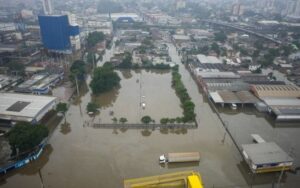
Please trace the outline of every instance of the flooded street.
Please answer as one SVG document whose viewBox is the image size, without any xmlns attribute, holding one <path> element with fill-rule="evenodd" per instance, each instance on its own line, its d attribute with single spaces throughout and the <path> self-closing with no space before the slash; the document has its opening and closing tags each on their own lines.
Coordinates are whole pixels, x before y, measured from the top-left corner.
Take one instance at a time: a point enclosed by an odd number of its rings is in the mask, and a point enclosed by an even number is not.
<svg viewBox="0 0 300 188">
<path fill-rule="evenodd" d="M 112 91 L 92 98 L 87 86 L 83 91 L 80 101 L 71 105 L 67 115 L 67 125 L 60 124 L 54 132 L 45 151 L 40 159 L 23 168 L 10 172 L 2 178 L 1 187 L 10 188 L 28 187 L 33 188 L 42 186 L 56 188 L 65 187 L 80 188 L 84 187 L 93 188 L 118 188 L 123 187 L 123 179 L 155 175 L 186 170 L 198 170 L 202 176 L 205 187 L 249 187 L 249 183 L 244 176 L 245 170 L 241 170 L 241 157 L 229 136 L 222 142 L 225 131 L 217 116 L 199 92 L 195 83 L 188 72 L 181 63 L 174 46 L 170 44 L 169 49 L 173 62 L 179 64 L 179 71 L 182 76 L 182 80 L 196 106 L 195 110 L 197 115 L 198 129 L 190 129 L 184 132 L 178 132 L 171 130 L 165 132 L 158 130 L 148 130 L 148 134 L 144 134 L 145 130 L 96 129 L 85 124 L 86 121 L 112 123 L 112 117 L 126 117 L 130 123 L 138 123 L 143 115 L 149 115 L 157 121 L 164 117 L 175 117 L 183 115 L 179 100 L 171 86 L 171 73 L 155 71 L 117 71 L 121 78 L 121 86 Z M 199 166 L 192 164 L 183 164 L 166 167 L 159 166 L 158 157 L 162 154 L 170 152 L 190 152 L 199 150 L 201 157 Z M 94 119 L 86 114 L 86 106 L 92 99 L 101 105 L 101 112 Z M 246 118 L 242 116 L 240 121 L 232 117 L 231 129 L 237 129 L 238 124 L 243 124 Z M 145 110 L 141 109 L 141 100 L 147 104 Z M 270 187 L 270 185 L 261 184 L 256 187 Z M 112 110 L 114 115 L 109 115 Z"/>
</svg>

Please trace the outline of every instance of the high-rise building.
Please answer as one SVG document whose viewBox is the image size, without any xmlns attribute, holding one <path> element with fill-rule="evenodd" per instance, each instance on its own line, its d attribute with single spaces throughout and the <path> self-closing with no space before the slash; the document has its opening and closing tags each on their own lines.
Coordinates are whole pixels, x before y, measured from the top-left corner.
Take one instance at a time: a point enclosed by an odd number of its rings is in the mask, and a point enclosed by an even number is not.
<svg viewBox="0 0 300 188">
<path fill-rule="evenodd" d="M 45 16 L 46 15 L 51 15 L 52 13 L 52 7 L 51 0 L 42 0 L 43 4 L 43 8 Z"/>
<path fill-rule="evenodd" d="M 240 16 L 244 14 L 244 6 L 239 3 L 235 4 L 232 6 L 232 14 L 236 16 Z"/>
<path fill-rule="evenodd" d="M 68 53 L 72 51 L 73 50 L 71 42 L 71 39 L 78 38 L 79 38 L 79 26 L 77 25 L 70 25 L 69 20 L 67 15 L 45 15 L 41 16 L 38 16 L 39 23 L 43 46 L 50 51 L 58 52 L 63 53 Z"/>
</svg>

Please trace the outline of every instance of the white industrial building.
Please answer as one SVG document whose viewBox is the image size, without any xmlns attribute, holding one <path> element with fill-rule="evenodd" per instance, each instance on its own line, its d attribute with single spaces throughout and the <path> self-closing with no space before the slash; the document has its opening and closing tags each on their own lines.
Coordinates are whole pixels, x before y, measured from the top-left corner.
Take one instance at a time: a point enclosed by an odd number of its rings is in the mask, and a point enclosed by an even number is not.
<svg viewBox="0 0 300 188">
<path fill-rule="evenodd" d="M 30 95 L 10 93 L 0 93 L 0 120 L 8 121 L 13 122 L 23 121 L 25 122 L 36 123 L 40 121 L 48 112 L 55 108 L 57 99 L 55 98 L 57 97 L 42 96 Z"/>
</svg>

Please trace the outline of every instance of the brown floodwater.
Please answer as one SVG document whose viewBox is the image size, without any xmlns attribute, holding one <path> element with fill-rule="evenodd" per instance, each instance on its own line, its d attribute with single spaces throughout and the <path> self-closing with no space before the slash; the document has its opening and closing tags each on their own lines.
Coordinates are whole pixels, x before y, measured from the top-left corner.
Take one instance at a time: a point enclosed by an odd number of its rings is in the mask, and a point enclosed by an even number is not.
<svg viewBox="0 0 300 188">
<path fill-rule="evenodd" d="M 145 115 L 149 115 L 156 121 L 163 117 L 175 117 L 183 115 L 179 100 L 171 86 L 171 72 L 137 70 L 139 71 L 117 71 L 122 79 L 120 87 L 112 91 L 96 97 L 92 97 L 87 85 L 81 94 L 79 100 L 71 105 L 66 117 L 67 124 L 62 120 L 53 133 L 48 145 L 40 159 L 20 169 L 10 172 L 1 178 L 0 186 L 6 188 L 38 188 L 42 187 L 62 188 L 66 187 L 77 188 L 87 187 L 92 188 L 116 188 L 123 187 L 123 179 L 130 178 L 149 176 L 186 170 L 197 170 L 202 176 L 205 187 L 248 187 L 249 183 L 245 177 L 249 176 L 242 166 L 241 158 L 232 141 L 228 138 L 222 143 L 223 136 L 225 132 L 222 124 L 198 90 L 197 86 L 183 66 L 180 63 L 180 71 L 183 81 L 190 95 L 196 106 L 195 111 L 197 115 L 198 129 L 158 130 L 106 129 L 96 129 L 89 125 L 93 122 L 111 123 L 113 117 L 126 117 L 130 123 L 140 122 L 140 118 Z M 162 167 L 158 162 L 158 156 L 170 152 L 190 152 L 199 150 L 201 157 L 201 163 L 173 165 Z M 88 116 L 85 109 L 87 104 L 92 99 L 102 106 L 99 114 L 94 117 Z M 174 46 L 170 45 L 170 52 L 173 62 L 179 63 L 180 59 L 176 54 Z M 141 101 L 146 104 L 145 110 L 141 108 Z"/>
</svg>

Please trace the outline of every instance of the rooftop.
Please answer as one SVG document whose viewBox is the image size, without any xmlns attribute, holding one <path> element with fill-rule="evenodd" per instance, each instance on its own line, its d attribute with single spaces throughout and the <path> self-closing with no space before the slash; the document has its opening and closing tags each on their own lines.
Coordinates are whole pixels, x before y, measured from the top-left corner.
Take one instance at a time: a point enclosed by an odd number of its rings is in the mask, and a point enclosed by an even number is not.
<svg viewBox="0 0 300 188">
<path fill-rule="evenodd" d="M 264 142 L 266 143 L 252 144 L 248 144 L 242 145 L 243 150 L 244 150 L 253 164 L 259 165 L 266 164 L 279 163 L 288 162 L 292 162 L 293 160 L 290 156 L 279 147 L 276 143 L 272 142 Z"/>
<path fill-rule="evenodd" d="M 257 96 L 261 98 L 272 97 L 277 97 L 292 98 L 296 98 L 300 97 L 300 88 L 296 86 L 292 85 L 252 85 L 252 90 Z"/>
<path fill-rule="evenodd" d="M 20 94 L 8 93 L 0 93 L 0 119 L 12 120 L 17 121 L 17 120 L 22 121 L 26 121 L 31 122 L 35 117 L 39 115 L 41 111 L 52 103 L 55 102 L 56 98 L 55 97 L 51 97 L 31 95 Z"/>
<path fill-rule="evenodd" d="M 207 56 L 200 54 L 196 56 L 198 57 L 197 58 L 200 63 L 207 64 L 222 64 L 222 61 L 216 57 L 214 56 Z"/>
<path fill-rule="evenodd" d="M 173 35 L 173 38 L 176 40 L 190 40 L 190 37 L 186 35 Z"/>
</svg>

